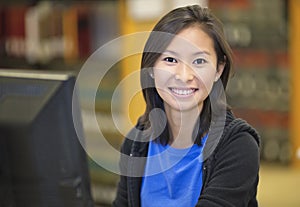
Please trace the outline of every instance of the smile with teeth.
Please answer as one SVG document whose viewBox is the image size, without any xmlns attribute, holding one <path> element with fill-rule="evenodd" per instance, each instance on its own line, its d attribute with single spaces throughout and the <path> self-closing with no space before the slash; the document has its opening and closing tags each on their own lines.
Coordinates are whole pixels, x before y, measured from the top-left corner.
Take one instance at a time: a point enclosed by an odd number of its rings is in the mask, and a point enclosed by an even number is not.
<svg viewBox="0 0 300 207">
<path fill-rule="evenodd" d="M 197 90 L 194 88 L 188 88 L 184 89 L 178 88 L 170 88 L 170 89 L 172 92 L 173 93 L 177 95 L 183 96 L 187 96 L 192 94 Z"/>
</svg>

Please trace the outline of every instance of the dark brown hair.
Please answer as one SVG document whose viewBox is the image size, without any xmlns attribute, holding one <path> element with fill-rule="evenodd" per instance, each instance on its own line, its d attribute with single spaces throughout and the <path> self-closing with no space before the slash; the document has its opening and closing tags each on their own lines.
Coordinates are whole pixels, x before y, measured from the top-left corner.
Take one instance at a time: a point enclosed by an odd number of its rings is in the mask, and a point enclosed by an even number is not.
<svg viewBox="0 0 300 207">
<path fill-rule="evenodd" d="M 184 29 L 193 26 L 199 26 L 208 35 L 213 39 L 214 47 L 217 57 L 217 65 L 225 63 L 225 67 L 220 78 L 222 82 L 225 91 L 232 66 L 232 51 L 225 38 L 223 30 L 223 26 L 219 19 L 207 8 L 203 8 L 197 5 L 193 5 L 174 9 L 165 15 L 154 27 L 145 45 L 142 57 L 141 66 L 141 83 L 143 95 L 146 102 L 146 108 L 145 113 L 139 118 L 139 126 L 143 129 L 151 129 L 152 134 L 156 134 L 154 138 L 158 137 L 158 141 L 163 144 L 168 144 L 171 138 L 169 132 L 168 125 L 162 129 L 160 129 L 164 122 L 163 117 L 159 116 L 152 120 L 150 120 L 150 113 L 153 109 L 158 108 L 164 111 L 164 104 L 155 87 L 154 81 L 150 76 L 149 70 L 151 71 L 155 63 L 160 56 L 171 42 L 175 35 Z M 195 127 L 193 138 L 195 143 L 200 145 L 202 137 L 208 132 L 210 125 L 212 113 L 210 98 L 208 96 L 204 102 L 202 111 L 201 111 L 199 119 Z M 158 131 L 163 131 L 160 134 L 154 133 Z"/>
</svg>

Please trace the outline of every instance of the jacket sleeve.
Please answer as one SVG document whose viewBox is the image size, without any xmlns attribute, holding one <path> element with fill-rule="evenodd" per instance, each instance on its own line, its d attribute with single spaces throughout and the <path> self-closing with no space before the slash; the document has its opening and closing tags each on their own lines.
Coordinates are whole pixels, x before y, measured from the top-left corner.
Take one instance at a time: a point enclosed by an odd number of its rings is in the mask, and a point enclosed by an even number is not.
<svg viewBox="0 0 300 207">
<path fill-rule="evenodd" d="M 126 175 L 128 165 L 127 160 L 126 158 L 125 160 L 123 155 L 129 155 L 132 143 L 132 141 L 127 139 L 126 138 L 122 145 L 121 149 L 121 153 L 119 165 L 121 174 L 120 177 L 119 184 L 118 182 L 116 197 L 112 204 L 113 207 L 124 207 L 128 206 L 128 201 L 127 182 L 127 177 L 123 175 Z"/>
<path fill-rule="evenodd" d="M 202 207 L 252 207 L 257 206 L 256 195 L 258 181 L 259 161 L 259 147 L 253 136 L 246 132 L 242 132 L 235 135 L 236 137 L 232 139 L 232 141 L 223 146 L 213 155 L 212 159 L 214 159 L 213 164 L 210 169 L 205 169 L 209 172 L 206 178 L 205 184 L 203 186 L 202 191 L 197 206 Z"/>
</svg>

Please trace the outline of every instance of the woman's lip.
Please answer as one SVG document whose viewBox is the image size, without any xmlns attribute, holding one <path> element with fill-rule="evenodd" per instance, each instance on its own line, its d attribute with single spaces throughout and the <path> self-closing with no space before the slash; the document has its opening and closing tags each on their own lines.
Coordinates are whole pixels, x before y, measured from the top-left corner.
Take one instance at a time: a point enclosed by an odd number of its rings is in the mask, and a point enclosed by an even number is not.
<svg viewBox="0 0 300 207">
<path fill-rule="evenodd" d="M 172 93 L 178 96 L 189 96 L 194 94 L 196 90 L 197 91 L 199 89 L 195 88 L 181 88 L 171 87 L 169 88 Z"/>
</svg>

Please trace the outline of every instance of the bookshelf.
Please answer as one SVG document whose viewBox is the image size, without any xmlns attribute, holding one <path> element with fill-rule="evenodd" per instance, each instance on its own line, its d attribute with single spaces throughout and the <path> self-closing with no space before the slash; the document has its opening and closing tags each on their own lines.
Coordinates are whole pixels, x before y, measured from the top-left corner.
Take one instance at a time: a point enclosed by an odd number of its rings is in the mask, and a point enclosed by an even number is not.
<svg viewBox="0 0 300 207">
<path fill-rule="evenodd" d="M 117 9 L 117 1 L 73 1 L 69 0 L 59 1 L 35 1 L 15 0 L 8 3 L 0 3 L 0 67 L 5 67 L 12 68 L 19 67 L 23 68 L 28 67 L 32 68 L 43 67 L 49 68 L 54 62 L 54 66 L 63 65 L 59 68 L 65 68 L 65 66 L 72 66 L 72 68 L 86 60 L 94 51 L 111 38 L 115 37 L 119 35 L 119 29 L 118 18 L 115 14 Z M 114 26 L 105 27 L 104 23 Z"/>
<path fill-rule="evenodd" d="M 235 63 L 234 68 L 234 75 L 228 85 L 228 95 L 227 100 L 234 110 L 236 115 L 245 119 L 254 126 L 259 132 L 261 136 L 261 161 L 274 164 L 290 165 L 292 160 L 292 138 L 290 135 L 290 100 L 291 95 L 290 86 L 291 74 L 289 56 L 288 34 L 289 20 L 287 16 L 289 13 L 287 1 L 274 0 L 271 5 L 266 2 L 258 0 L 234 0 L 223 3 L 226 1 L 216 0 L 211 2 L 210 6 L 222 20 L 225 26 L 225 32 L 232 47 L 234 52 Z"/>
</svg>

